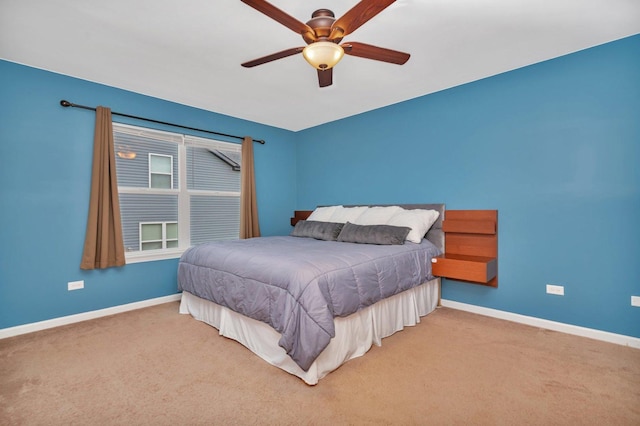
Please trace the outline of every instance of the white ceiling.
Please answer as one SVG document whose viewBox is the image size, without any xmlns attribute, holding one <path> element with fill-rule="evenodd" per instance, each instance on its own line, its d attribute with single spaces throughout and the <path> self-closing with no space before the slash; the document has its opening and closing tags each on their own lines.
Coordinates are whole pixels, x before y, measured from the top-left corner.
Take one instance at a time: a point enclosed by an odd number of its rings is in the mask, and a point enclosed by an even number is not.
<svg viewBox="0 0 640 426">
<path fill-rule="evenodd" d="M 103 1 L 61 0 L 0 0 L 0 58 L 19 63 L 277 127 L 296 131 L 427 94 L 618 39 L 640 33 L 640 0 L 399 0 L 344 39 L 366 43 L 411 53 L 411 59 L 403 66 L 347 56 L 335 67 L 333 85 L 322 89 L 318 87 L 316 71 L 297 55 L 252 68 L 242 68 L 240 63 L 289 48 L 306 45 L 300 36 L 238 0 L 113 0 Z M 338 18 L 356 4 L 358 0 L 271 0 L 272 4 L 305 23 L 315 9 L 330 8 Z"/>
</svg>

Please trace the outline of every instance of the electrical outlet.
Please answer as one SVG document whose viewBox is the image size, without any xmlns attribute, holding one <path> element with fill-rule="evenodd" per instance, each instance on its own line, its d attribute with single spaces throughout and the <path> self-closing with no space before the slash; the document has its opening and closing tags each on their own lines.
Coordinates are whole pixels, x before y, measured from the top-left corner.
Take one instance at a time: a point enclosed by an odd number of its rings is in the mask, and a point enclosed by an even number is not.
<svg viewBox="0 0 640 426">
<path fill-rule="evenodd" d="M 559 295 L 563 296 L 564 294 L 564 288 L 563 286 L 547 284 L 546 287 L 546 292 L 549 294 Z"/>
<path fill-rule="evenodd" d="M 640 307 L 640 296 L 631 296 L 631 305 L 636 307 Z"/>
<path fill-rule="evenodd" d="M 85 288 L 84 287 L 84 282 L 85 281 L 82 280 L 78 281 L 68 282 L 68 291 L 76 290 Z"/>
</svg>

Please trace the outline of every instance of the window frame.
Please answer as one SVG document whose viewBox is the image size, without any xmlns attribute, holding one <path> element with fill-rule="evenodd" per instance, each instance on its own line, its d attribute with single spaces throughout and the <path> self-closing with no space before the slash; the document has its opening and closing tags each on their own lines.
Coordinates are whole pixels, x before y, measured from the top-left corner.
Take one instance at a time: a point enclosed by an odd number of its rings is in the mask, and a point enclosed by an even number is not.
<svg viewBox="0 0 640 426">
<path fill-rule="evenodd" d="M 173 163 L 174 160 L 173 155 L 161 154 L 149 152 L 148 155 L 148 187 L 151 189 L 174 189 Z M 166 173 L 154 171 L 152 171 L 152 158 L 169 158 L 169 168 L 170 172 Z M 164 188 L 156 187 L 152 186 L 152 179 L 153 175 L 168 176 L 170 177 L 170 188 Z"/>
<path fill-rule="evenodd" d="M 165 221 L 167 223 L 177 223 L 178 229 L 178 247 L 147 250 L 129 251 L 125 252 L 126 264 L 179 258 L 185 250 L 191 247 L 191 196 L 205 195 L 210 196 L 228 196 L 240 199 L 242 191 L 221 191 L 188 189 L 187 147 L 203 148 L 216 150 L 221 149 L 241 153 L 241 144 L 153 129 L 113 122 L 114 133 L 118 132 L 147 137 L 177 144 L 178 148 L 177 158 L 172 158 L 171 178 L 172 188 L 151 188 L 150 175 L 151 177 L 150 158 L 147 162 L 149 176 L 148 187 L 118 186 L 118 194 L 133 194 L 178 195 L 178 213 L 176 221 Z M 175 186 L 174 169 L 174 161 L 178 162 L 177 173 L 178 184 Z M 142 221 L 139 223 L 162 223 L 163 221 Z M 168 157 L 174 156 L 163 154 L 150 153 L 150 154 Z M 139 227 L 138 243 L 142 237 Z M 166 236 L 166 230 L 163 225 L 163 235 Z"/>
<path fill-rule="evenodd" d="M 179 221 L 146 221 L 144 222 L 138 222 L 139 228 L 139 252 L 147 252 L 163 250 L 163 251 L 167 249 L 167 243 L 171 241 L 176 241 L 179 245 L 179 231 L 177 237 L 172 239 L 167 238 L 167 225 L 175 224 L 179 228 Z M 143 234 L 142 229 L 144 225 L 161 225 L 161 240 L 143 240 Z M 152 249 L 146 250 L 142 248 L 144 243 L 160 242 L 162 246 L 161 249 Z"/>
</svg>

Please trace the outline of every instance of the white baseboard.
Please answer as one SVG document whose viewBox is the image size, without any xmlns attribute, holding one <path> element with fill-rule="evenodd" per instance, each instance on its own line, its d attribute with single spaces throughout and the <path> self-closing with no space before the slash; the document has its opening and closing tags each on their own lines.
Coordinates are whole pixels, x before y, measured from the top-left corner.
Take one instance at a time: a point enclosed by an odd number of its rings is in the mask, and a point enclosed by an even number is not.
<svg viewBox="0 0 640 426">
<path fill-rule="evenodd" d="M 463 303 L 442 299 L 441 306 L 460 310 L 546 329 L 608 342 L 640 349 L 640 338 L 602 331 L 553 321 Z M 8 328 L 0 329 L 0 339 L 6 338 L 75 323 L 134 310 L 180 300 L 181 294 L 171 295 L 93 311 Z"/>
<path fill-rule="evenodd" d="M 0 339 L 6 338 L 47 329 L 102 317 L 139 309 L 180 300 L 182 294 L 171 295 L 112 307 L 83 313 L 56 318 L 49 320 L 33 323 L 8 328 L 0 329 Z"/>
<path fill-rule="evenodd" d="M 466 311 L 482 315 L 510 321 L 532 326 L 593 339 L 640 349 L 640 338 L 613 333 L 557 322 L 513 313 L 505 311 L 498 310 L 442 299 L 440 304 L 444 307 Z"/>
</svg>

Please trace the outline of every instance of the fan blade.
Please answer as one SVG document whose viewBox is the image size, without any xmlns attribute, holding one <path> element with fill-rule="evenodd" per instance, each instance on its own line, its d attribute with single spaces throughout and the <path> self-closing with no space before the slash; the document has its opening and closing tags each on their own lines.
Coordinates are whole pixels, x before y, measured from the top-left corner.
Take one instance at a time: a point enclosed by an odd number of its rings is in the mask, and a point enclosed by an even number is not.
<svg viewBox="0 0 640 426">
<path fill-rule="evenodd" d="M 410 57 L 410 54 L 393 50 L 356 42 L 351 42 L 340 45 L 343 47 L 345 54 L 375 60 L 401 65 L 407 62 Z"/>
<path fill-rule="evenodd" d="M 319 85 L 322 89 L 322 87 L 326 87 L 332 85 L 332 74 L 333 68 L 328 68 L 330 69 L 322 70 L 317 70 Z"/>
<path fill-rule="evenodd" d="M 362 0 L 333 23 L 331 29 L 332 29 L 330 37 L 331 40 L 341 38 L 351 33 L 396 1 L 394 0 Z"/>
<path fill-rule="evenodd" d="M 259 58 L 243 63 L 241 65 L 248 68 L 252 67 L 280 59 L 297 54 L 303 51 L 304 47 L 295 47 L 297 48 L 292 48 L 275 53 Z"/>
<path fill-rule="evenodd" d="M 316 37 L 312 28 L 269 3 L 263 0 L 240 0 L 244 3 L 271 18 L 297 33 L 305 36 L 305 40 L 308 38 L 315 42 Z"/>
</svg>

